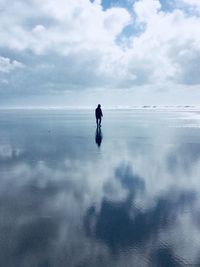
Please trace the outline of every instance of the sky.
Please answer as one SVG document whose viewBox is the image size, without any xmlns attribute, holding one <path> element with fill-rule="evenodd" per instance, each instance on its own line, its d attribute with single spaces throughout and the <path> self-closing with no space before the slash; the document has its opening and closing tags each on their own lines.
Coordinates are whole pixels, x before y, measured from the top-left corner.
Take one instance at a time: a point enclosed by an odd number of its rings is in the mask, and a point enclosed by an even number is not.
<svg viewBox="0 0 200 267">
<path fill-rule="evenodd" d="M 200 0 L 72 0 L 0 0 L 0 107 L 92 107 L 100 103 L 105 107 L 129 107 L 137 105 L 199 105 L 200 95 Z"/>
</svg>

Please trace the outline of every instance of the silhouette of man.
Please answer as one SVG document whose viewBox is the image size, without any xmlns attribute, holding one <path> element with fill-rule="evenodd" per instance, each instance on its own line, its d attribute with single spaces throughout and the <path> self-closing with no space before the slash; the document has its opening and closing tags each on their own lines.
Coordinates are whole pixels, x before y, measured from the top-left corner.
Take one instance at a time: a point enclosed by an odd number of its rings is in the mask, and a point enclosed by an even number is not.
<svg viewBox="0 0 200 267">
<path fill-rule="evenodd" d="M 101 117 L 103 117 L 103 114 L 101 109 L 101 105 L 99 103 L 95 111 L 96 120 L 97 126 L 97 127 L 101 127 Z"/>
</svg>

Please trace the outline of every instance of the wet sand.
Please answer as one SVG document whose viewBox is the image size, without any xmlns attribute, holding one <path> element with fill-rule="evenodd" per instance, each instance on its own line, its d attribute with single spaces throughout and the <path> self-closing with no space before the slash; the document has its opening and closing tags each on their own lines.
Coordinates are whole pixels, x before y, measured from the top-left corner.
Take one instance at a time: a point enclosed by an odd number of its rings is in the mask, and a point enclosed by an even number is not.
<svg viewBox="0 0 200 267">
<path fill-rule="evenodd" d="M 94 111 L 88 110 L 9 110 L 1 110 L 0 115 L 0 230 L 1 234 L 0 245 L 0 266 L 12 267 L 30 267 L 111 266 L 121 267 L 128 266 L 185 266 L 185 264 L 200 264 L 199 252 L 200 240 L 200 114 L 196 111 L 179 110 L 140 109 L 136 110 L 105 110 L 101 130 L 96 129 Z"/>
</svg>

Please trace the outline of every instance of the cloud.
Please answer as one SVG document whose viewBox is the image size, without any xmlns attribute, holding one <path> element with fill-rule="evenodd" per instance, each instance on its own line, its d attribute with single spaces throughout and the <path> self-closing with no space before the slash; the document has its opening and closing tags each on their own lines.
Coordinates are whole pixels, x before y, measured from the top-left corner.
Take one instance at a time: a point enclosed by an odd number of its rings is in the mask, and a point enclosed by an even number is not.
<svg viewBox="0 0 200 267">
<path fill-rule="evenodd" d="M 157 115 L 151 117 L 148 112 L 143 118 L 139 112 L 134 119 L 131 113 L 127 121 L 134 121 L 134 127 L 139 127 L 143 137 L 140 141 L 137 130 L 127 132 L 123 126 L 121 132 L 115 131 L 115 124 L 125 125 L 118 116 L 114 116 L 106 137 L 102 144 L 107 153 L 96 153 L 95 132 L 91 133 L 91 128 L 93 124 L 93 116 L 88 116 L 88 112 L 81 115 L 87 116 L 87 120 L 81 119 L 74 123 L 65 116 L 60 117 L 60 112 L 37 113 L 17 111 L 13 113 L 5 112 L 4 122 L 1 128 L 0 153 L 1 184 L 0 191 L 0 209 L 2 216 L 0 227 L 2 233 L 0 259 L 2 266 L 13 266 L 13 262 L 17 262 L 19 266 L 26 266 L 31 262 L 37 266 L 46 261 L 53 262 L 56 266 L 79 265 L 84 262 L 86 266 L 93 266 L 96 261 L 102 266 L 102 261 L 108 266 L 119 266 L 130 265 L 134 262 L 144 267 L 147 259 L 151 259 L 155 264 L 164 258 L 169 264 L 178 260 L 193 263 L 198 262 L 199 254 L 199 201 L 200 145 L 188 143 L 188 138 L 170 128 L 161 129 L 154 126 Z M 162 116 L 168 119 L 168 125 L 184 125 L 187 113 L 173 117 L 172 113 Z M 154 125 L 153 137 L 141 126 Z M 122 134 L 125 138 L 121 143 L 114 140 Z M 83 130 L 77 134 L 77 124 Z M 162 244 L 167 244 L 165 251 L 161 250 Z M 115 250 L 116 254 L 110 253 L 109 248 Z M 17 124 L 17 128 L 13 127 L 13 122 Z M 24 130 L 28 125 L 29 131 Z M 198 115 L 194 121 L 198 122 Z M 9 131 L 12 124 L 13 131 Z M 190 122 L 192 117 L 187 117 Z M 109 140 L 112 136 L 113 141 Z"/>
<path fill-rule="evenodd" d="M 25 94 L 29 95 L 38 94 L 51 95 L 56 92 L 74 91 L 97 88 L 105 88 L 109 89 L 126 88 L 132 90 L 137 86 L 141 86 L 160 88 L 174 87 L 178 85 L 187 86 L 199 86 L 200 82 L 199 68 L 200 60 L 200 36 L 199 32 L 200 24 L 200 18 L 196 12 L 191 12 L 189 8 L 198 10 L 199 6 L 198 1 L 181 0 L 172 2 L 174 7 L 169 10 L 163 9 L 162 2 L 158 0 L 140 0 L 133 2 L 131 11 L 122 7 L 112 6 L 104 10 L 100 1 L 80 0 L 76 1 L 68 0 L 46 0 L 42 2 L 38 0 L 20 1 L 15 2 L 2 0 L 0 34 L 0 52 L 4 58 L 10 58 L 10 62 L 5 63 L 6 60 L 1 58 L 1 72 L 8 73 L 12 68 L 16 71 L 12 78 L 1 76 L 2 85 L 7 89 L 2 91 L 8 91 L 10 95 Z M 19 67 L 19 63 L 28 66 L 25 71 Z M 2 72 L 2 64 L 7 65 Z M 7 9 L 9 4 L 11 8 Z"/>
<path fill-rule="evenodd" d="M 133 61 L 138 60 L 141 66 L 140 74 L 145 70 L 145 66 L 150 66 L 146 73 L 153 84 L 159 81 L 163 82 L 167 80 L 172 81 L 175 83 L 184 83 L 192 77 L 194 84 L 199 84 L 199 80 L 198 75 L 192 75 L 190 69 L 196 66 L 199 59 L 198 55 L 200 50 L 198 45 L 200 37 L 198 30 L 200 23 L 200 19 L 197 17 L 189 16 L 181 10 L 175 9 L 171 12 L 163 12 L 159 1 L 145 0 L 140 0 L 135 3 L 134 7 L 137 23 L 143 23 L 144 29 L 142 33 L 137 37 L 132 36 L 132 49 Z M 190 50 L 190 54 L 183 53 L 186 51 Z M 136 67 L 136 71 L 140 68 Z"/>
<path fill-rule="evenodd" d="M 25 66 L 22 63 L 15 60 L 11 61 L 9 58 L 1 57 L 0 55 L 0 72 L 7 73 L 8 73 L 17 68 L 22 68 Z"/>
<path fill-rule="evenodd" d="M 157 0 L 139 0 L 141 1 L 136 1 L 134 5 L 134 10 L 138 18 L 141 22 L 147 22 L 156 16 L 160 9 L 161 9 L 161 5 L 159 1 Z"/>
<path fill-rule="evenodd" d="M 189 11 L 192 12 L 197 13 L 195 14 L 200 14 L 200 2 L 197 0 L 179 0 L 179 2 L 185 5 L 185 7 L 189 8 Z"/>
<path fill-rule="evenodd" d="M 70 0 L 66 1 L 62 0 L 57 1 L 47 0 L 43 1 L 42 3 L 36 0 L 32 0 L 25 4 L 21 1 L 14 5 L 10 12 L 5 8 L 5 14 L 2 19 L 1 36 L 3 40 L 1 47 L 6 45 L 11 48 L 20 50 L 29 49 L 36 53 L 47 53 L 48 50 L 55 51 L 62 54 L 67 54 L 77 49 L 84 48 L 89 48 L 94 45 L 98 47 L 108 43 L 111 44 L 124 27 L 129 23 L 130 17 L 129 13 L 124 8 L 112 8 L 106 11 L 103 11 L 101 5 L 95 2 L 94 4 L 86 0 L 79 0 L 75 2 Z M 10 32 L 3 30 L 5 26 L 9 26 Z M 15 11 L 15 17 L 13 20 L 11 11 Z M 22 8 L 28 11 L 25 13 L 21 11 Z"/>
</svg>

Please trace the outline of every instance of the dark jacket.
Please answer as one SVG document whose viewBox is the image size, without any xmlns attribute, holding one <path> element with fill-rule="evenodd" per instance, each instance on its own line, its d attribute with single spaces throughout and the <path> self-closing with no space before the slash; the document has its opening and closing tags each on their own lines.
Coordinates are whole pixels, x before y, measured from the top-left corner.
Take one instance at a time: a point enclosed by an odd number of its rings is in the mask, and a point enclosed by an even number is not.
<svg viewBox="0 0 200 267">
<path fill-rule="evenodd" d="M 101 118 L 103 116 L 101 108 L 97 107 L 95 111 L 96 118 Z"/>
</svg>

